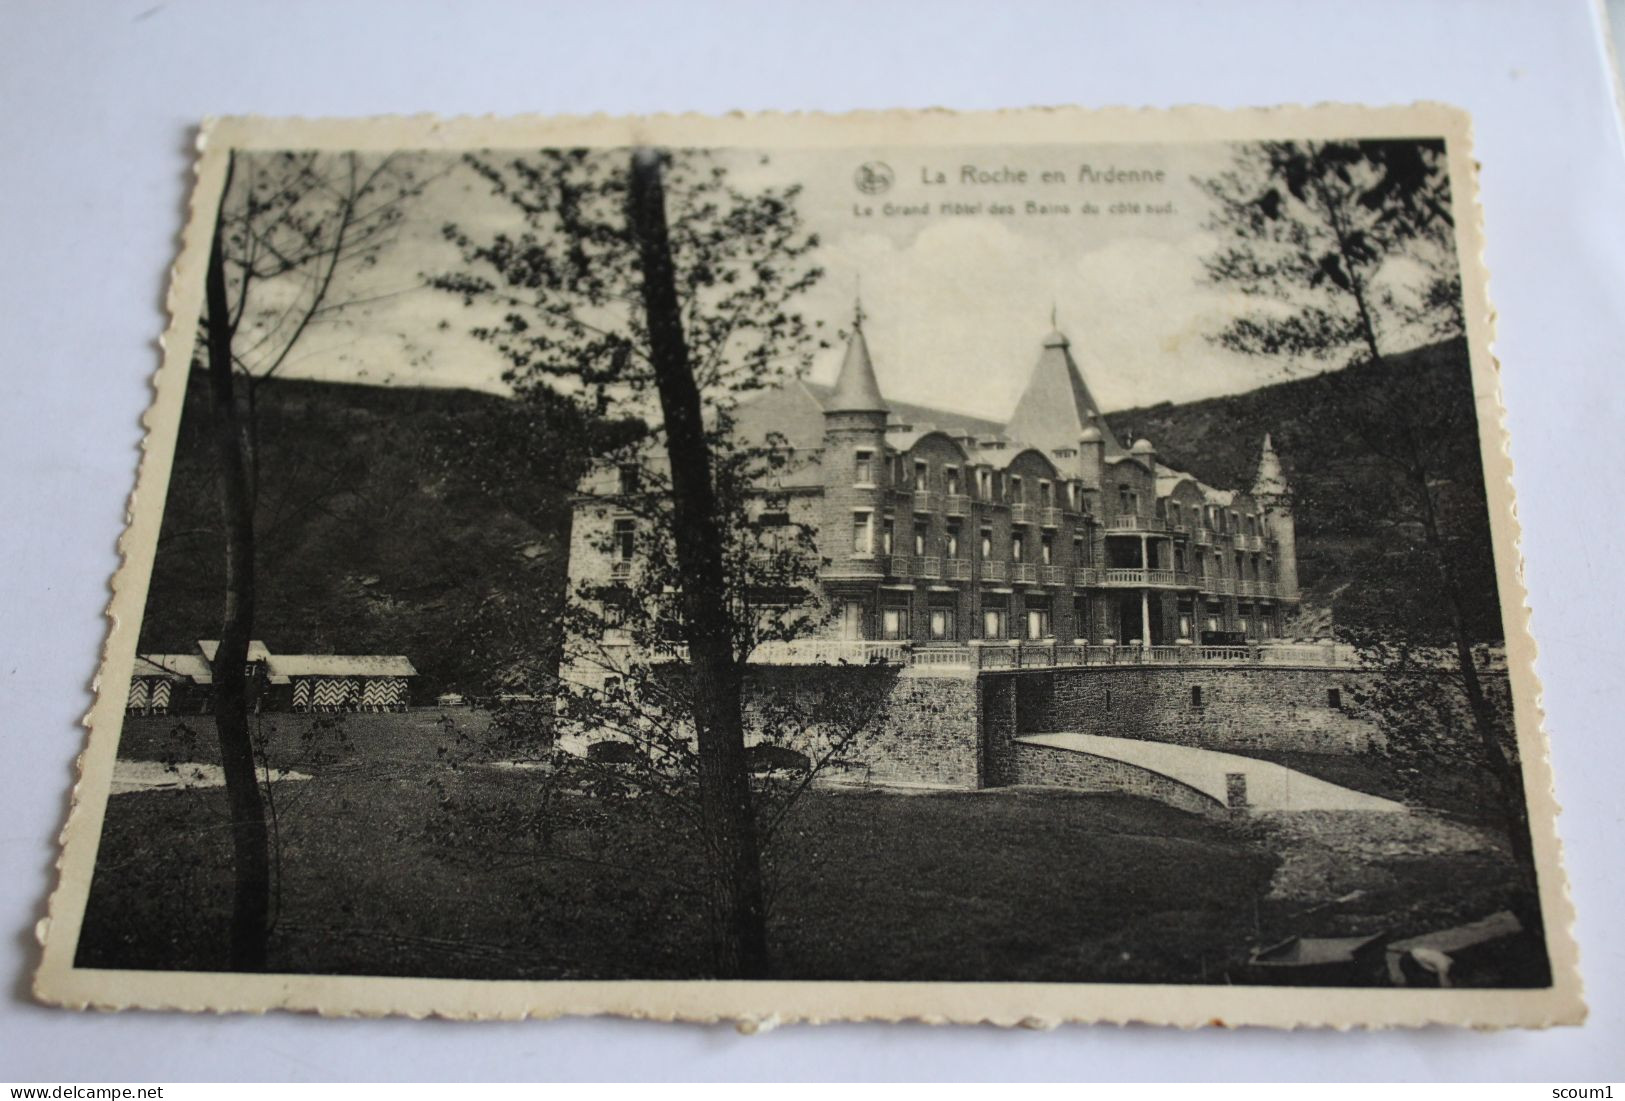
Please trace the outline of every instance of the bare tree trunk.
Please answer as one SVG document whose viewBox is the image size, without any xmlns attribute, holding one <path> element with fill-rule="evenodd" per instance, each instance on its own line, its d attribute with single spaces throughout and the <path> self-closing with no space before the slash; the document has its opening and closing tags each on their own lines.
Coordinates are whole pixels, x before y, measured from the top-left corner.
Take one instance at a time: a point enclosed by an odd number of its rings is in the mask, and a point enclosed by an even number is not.
<svg viewBox="0 0 1625 1101">
<path fill-rule="evenodd" d="M 230 960 L 233 970 L 264 970 L 270 893 L 268 836 L 250 736 L 247 664 L 255 602 L 253 508 L 242 433 L 235 403 L 229 307 L 227 300 L 221 232 L 218 218 L 206 276 L 208 378 L 217 456 L 217 481 L 226 538 L 226 583 L 221 635 L 213 663 L 214 714 L 231 817 L 234 867 L 234 896 L 230 940 Z M 222 202 L 232 183 L 229 167 Z"/>
<path fill-rule="evenodd" d="M 1535 858 L 1529 833 L 1524 790 L 1518 766 L 1507 755 L 1497 722 L 1477 670 L 1456 575 L 1441 533 L 1425 471 L 1415 465 L 1410 473 L 1422 505 L 1423 532 L 1439 579 L 1448 614 L 1458 670 L 1484 757 L 1496 779 L 1505 805 L 1507 835 L 1514 857 L 1530 891 L 1536 890 Z M 1533 909 L 1538 921 L 1538 906 Z"/>
<path fill-rule="evenodd" d="M 642 291 L 672 473 L 675 545 L 683 578 L 683 607 L 690 653 L 697 734 L 702 822 L 714 860 L 722 934 L 718 962 L 722 977 L 760 977 L 766 973 L 765 898 L 744 748 L 742 672 L 733 652 L 733 632 L 724 599 L 723 545 L 699 393 L 689 360 L 669 245 L 660 153 L 645 149 L 632 154 L 629 221 L 640 252 Z"/>
</svg>

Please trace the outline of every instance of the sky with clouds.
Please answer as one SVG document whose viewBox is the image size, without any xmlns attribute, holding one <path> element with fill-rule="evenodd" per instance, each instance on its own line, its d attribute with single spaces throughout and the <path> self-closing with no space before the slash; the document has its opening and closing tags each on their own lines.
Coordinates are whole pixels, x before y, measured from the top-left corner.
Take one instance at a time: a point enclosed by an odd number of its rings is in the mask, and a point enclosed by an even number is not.
<svg viewBox="0 0 1625 1101">
<path fill-rule="evenodd" d="M 1204 228 L 1208 201 L 1193 181 L 1229 166 L 1230 146 L 1185 144 L 956 147 L 720 152 L 737 186 L 802 184 L 801 217 L 822 240 L 817 260 L 827 274 L 804 302 L 804 312 L 835 330 L 848 328 L 860 287 L 868 338 L 883 391 L 899 399 L 1003 418 L 1012 409 L 1055 316 L 1097 397 L 1107 410 L 1242 391 L 1321 367 L 1226 353 L 1207 338 L 1251 305 L 1237 293 L 1207 283 L 1200 263 L 1217 242 Z M 348 276 L 339 294 L 370 301 L 307 333 L 283 370 L 284 375 L 380 384 L 456 386 L 501 391 L 504 361 L 467 331 L 480 317 L 451 295 L 421 286 L 423 275 L 457 270 L 461 258 L 440 232 L 448 221 L 482 232 L 519 229 L 510 207 L 452 155 L 417 154 L 411 165 L 430 181 L 377 266 Z M 858 186 L 862 166 L 884 164 L 891 183 L 883 191 L 867 193 Z M 842 352 L 837 346 L 819 355 L 810 377 L 832 381 Z"/>
</svg>

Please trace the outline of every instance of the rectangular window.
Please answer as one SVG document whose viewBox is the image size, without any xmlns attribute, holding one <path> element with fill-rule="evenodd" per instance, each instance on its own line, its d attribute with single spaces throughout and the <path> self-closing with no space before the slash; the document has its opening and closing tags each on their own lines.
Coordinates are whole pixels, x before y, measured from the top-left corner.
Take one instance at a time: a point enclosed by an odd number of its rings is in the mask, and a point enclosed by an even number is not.
<svg viewBox="0 0 1625 1101">
<path fill-rule="evenodd" d="M 620 464 L 618 471 L 618 489 L 620 495 L 627 496 L 637 493 L 640 487 L 640 470 L 637 464 Z"/>
<path fill-rule="evenodd" d="M 619 519 L 614 522 L 612 557 L 620 561 L 629 561 L 634 557 L 635 547 L 635 532 L 634 521 L 627 519 Z"/>
<path fill-rule="evenodd" d="M 992 558 L 993 550 L 993 537 L 991 527 L 982 527 L 980 535 L 980 553 L 983 560 L 988 560 Z"/>
<path fill-rule="evenodd" d="M 926 463 L 922 461 L 915 461 L 914 466 L 914 478 L 913 487 L 916 491 L 923 492 L 928 489 L 928 468 Z"/>
<path fill-rule="evenodd" d="M 1047 533 L 1042 536 L 1041 543 L 1041 559 L 1043 564 L 1047 566 L 1054 564 L 1054 545 L 1053 536 Z"/>
<path fill-rule="evenodd" d="M 1006 637 L 1006 610 L 1002 608 L 984 608 L 983 617 L 983 638 L 991 640 L 1002 639 Z"/>
<path fill-rule="evenodd" d="M 1083 566 L 1088 564 L 1085 540 L 1082 536 L 1076 536 L 1073 540 L 1073 564 L 1079 566 Z"/>
<path fill-rule="evenodd" d="M 1024 561 L 1024 541 L 1022 533 L 1013 533 L 1011 540 L 1011 560 L 1018 563 Z"/>
<path fill-rule="evenodd" d="M 1120 484 L 1118 488 L 1119 492 L 1119 510 L 1121 514 L 1131 514 L 1134 510 L 1131 506 L 1131 492 L 1130 487 L 1126 484 Z"/>
<path fill-rule="evenodd" d="M 945 556 L 950 559 L 958 559 L 960 555 L 960 529 L 958 524 L 950 524 L 947 528 L 945 540 Z"/>
<path fill-rule="evenodd" d="M 1341 693 L 1340 688 L 1334 687 L 1327 689 L 1327 703 L 1329 708 L 1336 709 L 1341 709 L 1342 705 Z"/>
<path fill-rule="evenodd" d="M 1046 480 L 1040 480 L 1039 485 L 1039 491 L 1040 505 L 1043 507 L 1051 507 L 1053 504 L 1053 495 L 1052 484 Z"/>
<path fill-rule="evenodd" d="M 945 607 L 935 607 L 930 609 L 929 622 L 930 637 L 934 640 L 950 640 L 954 638 L 954 609 Z"/>
<path fill-rule="evenodd" d="M 1087 596 L 1075 596 L 1074 601 L 1074 638 L 1078 641 L 1087 641 L 1091 636 L 1090 625 L 1091 621 L 1090 606 Z"/>
<path fill-rule="evenodd" d="M 959 470 L 955 467 L 948 467 L 944 469 L 945 492 L 949 495 L 958 495 L 960 491 Z"/>
<path fill-rule="evenodd" d="M 907 623 L 908 619 L 908 611 L 906 607 L 896 606 L 883 607 L 881 615 L 882 639 L 889 640 L 898 640 L 908 637 Z"/>
<path fill-rule="evenodd" d="M 1191 686 L 1191 707 L 1200 709 L 1203 705 L 1203 689 L 1199 686 Z"/>
<path fill-rule="evenodd" d="M 863 621 L 863 606 L 861 602 L 855 601 L 845 601 L 842 606 L 841 627 L 842 638 L 846 640 L 860 640 L 864 638 Z"/>
<path fill-rule="evenodd" d="M 885 516 L 882 521 L 881 538 L 881 553 L 887 555 L 894 554 L 894 522 L 891 516 Z"/>
<path fill-rule="evenodd" d="M 1050 611 L 1046 608 L 1029 607 L 1026 612 L 1027 639 L 1032 640 L 1038 640 L 1050 638 Z"/>
<path fill-rule="evenodd" d="M 977 490 L 978 498 L 983 501 L 991 501 L 993 497 L 993 484 L 991 471 L 980 467 L 977 471 Z"/>
<path fill-rule="evenodd" d="M 928 526 L 924 523 L 915 523 L 914 528 L 913 542 L 914 548 L 913 553 L 917 556 L 926 556 Z"/>
<path fill-rule="evenodd" d="M 1192 615 L 1188 612 L 1183 612 L 1179 614 L 1179 637 L 1187 640 L 1191 638 L 1192 624 Z"/>
<path fill-rule="evenodd" d="M 867 511 L 855 511 L 853 515 L 853 553 L 859 555 L 868 555 L 873 553 L 873 534 L 872 513 Z"/>
<path fill-rule="evenodd" d="M 854 483 L 860 485 L 875 485 L 874 453 L 869 450 L 860 450 L 855 453 L 854 470 Z"/>
<path fill-rule="evenodd" d="M 1184 572 L 1186 568 L 1185 561 L 1185 549 L 1183 544 L 1177 543 L 1174 546 L 1174 567 L 1176 571 Z"/>
<path fill-rule="evenodd" d="M 1009 477 L 1009 489 L 1008 500 L 1013 503 L 1021 502 L 1023 499 L 1022 477 L 1013 475 Z"/>
</svg>

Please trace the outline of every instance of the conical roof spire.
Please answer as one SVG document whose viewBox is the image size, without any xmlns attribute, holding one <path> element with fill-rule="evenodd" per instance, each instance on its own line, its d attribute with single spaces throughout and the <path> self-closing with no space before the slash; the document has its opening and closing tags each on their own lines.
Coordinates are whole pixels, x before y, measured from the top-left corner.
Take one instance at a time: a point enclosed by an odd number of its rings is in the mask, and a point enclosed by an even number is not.
<svg viewBox="0 0 1625 1101">
<path fill-rule="evenodd" d="M 1080 369 L 1070 351 L 1070 343 L 1062 332 L 1054 330 L 1044 338 L 1040 356 L 1006 429 L 1012 439 L 1050 451 L 1075 448 L 1085 430 L 1092 427 L 1101 433 L 1107 458 L 1115 458 L 1125 453 L 1084 380 Z"/>
<path fill-rule="evenodd" d="M 843 363 L 833 391 L 825 406 L 826 412 L 866 412 L 887 413 L 889 409 L 881 393 L 862 328 L 863 314 L 860 302 L 855 307 L 853 328 Z"/>
<path fill-rule="evenodd" d="M 1279 458 L 1272 445 L 1270 434 L 1266 433 L 1263 442 L 1257 474 L 1252 490 L 1253 496 L 1284 496 L 1287 492 L 1287 485 Z"/>
</svg>

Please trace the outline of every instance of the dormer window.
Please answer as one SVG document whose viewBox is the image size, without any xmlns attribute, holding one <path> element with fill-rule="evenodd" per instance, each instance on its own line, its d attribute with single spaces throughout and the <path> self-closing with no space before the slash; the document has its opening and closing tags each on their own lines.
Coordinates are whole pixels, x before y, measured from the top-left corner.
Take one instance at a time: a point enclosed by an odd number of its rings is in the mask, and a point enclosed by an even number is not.
<svg viewBox="0 0 1625 1101">
<path fill-rule="evenodd" d="M 1052 484 L 1047 480 L 1040 480 L 1039 485 L 1040 506 L 1045 507 L 1051 507 L 1053 503 L 1053 491 Z"/>
<path fill-rule="evenodd" d="M 865 449 L 856 451 L 854 461 L 854 483 L 858 485 L 875 485 L 875 472 L 874 451 Z"/>
<path fill-rule="evenodd" d="M 1009 501 L 1013 503 L 1023 501 L 1023 496 L 1022 479 L 1018 476 L 1011 475 L 1009 479 L 1009 493 L 1008 497 Z"/>
</svg>

